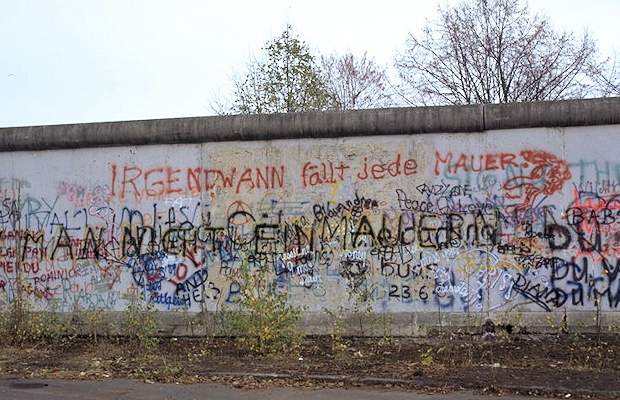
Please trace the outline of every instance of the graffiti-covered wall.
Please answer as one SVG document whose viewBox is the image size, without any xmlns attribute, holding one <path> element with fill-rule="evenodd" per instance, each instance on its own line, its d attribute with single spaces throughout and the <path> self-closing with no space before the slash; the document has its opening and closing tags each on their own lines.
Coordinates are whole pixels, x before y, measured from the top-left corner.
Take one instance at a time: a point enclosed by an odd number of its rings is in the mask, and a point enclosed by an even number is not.
<svg viewBox="0 0 620 400">
<path fill-rule="evenodd" d="M 620 301 L 620 164 L 617 125 L 580 127 L 497 130 L 478 133 L 429 134 L 113 147 L 1 153 L 0 162 L 0 299 L 5 305 L 13 301 L 17 276 L 25 281 L 25 291 L 39 309 L 123 311 L 131 295 L 141 294 L 161 311 L 215 311 L 234 303 L 240 294 L 239 284 L 230 278 L 241 266 L 269 271 L 275 290 L 285 292 L 291 304 L 302 305 L 309 314 L 351 306 L 356 293 L 364 292 L 374 313 L 446 312 L 451 313 L 593 311 L 616 312 Z"/>
</svg>

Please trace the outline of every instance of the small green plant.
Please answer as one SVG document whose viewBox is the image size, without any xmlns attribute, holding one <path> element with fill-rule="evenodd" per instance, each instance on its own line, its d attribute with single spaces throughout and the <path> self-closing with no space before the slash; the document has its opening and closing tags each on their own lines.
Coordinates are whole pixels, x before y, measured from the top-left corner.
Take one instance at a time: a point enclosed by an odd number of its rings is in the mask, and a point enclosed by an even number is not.
<svg viewBox="0 0 620 400">
<path fill-rule="evenodd" d="M 368 320 L 373 310 L 370 301 L 370 293 L 365 283 L 349 289 L 349 301 L 353 300 L 353 304 L 351 310 L 352 314 L 359 324 L 359 336 L 365 336 L 366 332 L 363 321 Z"/>
<path fill-rule="evenodd" d="M 550 332 L 557 333 L 561 332 L 561 322 L 556 321 L 556 315 L 553 313 L 547 313 L 543 317 L 546 323 L 546 325 Z"/>
<path fill-rule="evenodd" d="M 331 331 L 330 335 L 331 343 L 331 350 L 334 355 L 338 355 L 344 353 L 348 349 L 350 344 L 348 340 L 344 339 L 344 335 L 346 327 L 345 314 L 345 310 L 342 306 L 335 310 L 331 310 L 324 308 L 324 312 L 327 314 L 331 321 Z"/>
<path fill-rule="evenodd" d="M 434 349 L 430 348 L 428 350 L 421 355 L 420 361 L 422 366 L 426 367 L 430 367 L 432 366 L 434 361 L 433 356 L 433 350 Z"/>
<path fill-rule="evenodd" d="M 89 310 L 84 312 L 84 316 L 87 324 L 88 334 L 95 344 L 97 344 L 99 335 L 103 327 L 102 325 L 103 319 L 103 310 L 99 309 Z"/>
<path fill-rule="evenodd" d="M 40 340 L 56 344 L 63 342 L 69 342 L 76 337 L 78 333 L 78 329 L 71 319 L 59 312 L 54 304 L 51 304 L 46 311 L 38 313 L 31 313 L 31 322 L 32 326 L 31 331 L 34 337 Z"/>
<path fill-rule="evenodd" d="M 206 330 L 205 324 L 203 320 L 199 318 L 195 318 L 188 314 L 187 310 L 182 310 L 182 319 L 186 328 L 186 329 L 190 336 L 196 336 L 197 332 Z"/>
<path fill-rule="evenodd" d="M 378 343 L 380 346 L 384 346 L 393 344 L 394 340 L 392 332 L 392 328 L 393 320 L 392 316 L 386 313 L 382 313 L 373 319 L 373 325 L 375 325 L 381 335 L 381 337 Z"/>
<path fill-rule="evenodd" d="M 129 303 L 125 312 L 124 312 L 122 324 L 123 332 L 128 338 L 130 343 L 135 350 L 142 350 L 147 352 L 152 350 L 159 344 L 157 317 L 157 312 L 154 308 L 152 303 L 146 302 L 142 296 L 129 296 Z"/>
<path fill-rule="evenodd" d="M 258 269 L 252 272 L 247 265 L 242 265 L 233 279 L 237 282 L 240 288 L 240 295 L 236 301 L 238 309 L 233 311 L 226 311 L 222 314 L 227 318 L 226 324 L 237 336 L 237 342 L 244 349 L 261 354 L 272 354 L 276 353 L 295 354 L 300 350 L 303 335 L 296 325 L 301 317 L 302 308 L 288 304 L 286 293 L 278 291 L 276 287 L 270 282 L 267 269 Z"/>
<path fill-rule="evenodd" d="M 52 343 L 57 344 L 63 341 L 72 340 L 77 334 L 77 330 L 68 318 L 63 318 L 56 308 L 55 303 L 50 303 L 48 309 L 39 311 L 35 311 L 33 305 L 24 290 L 16 290 L 17 296 L 6 306 L 0 312 L 0 333 L 8 343 L 19 345 L 27 343 Z M 18 285 L 21 283 L 17 282 L 14 284 Z"/>
</svg>

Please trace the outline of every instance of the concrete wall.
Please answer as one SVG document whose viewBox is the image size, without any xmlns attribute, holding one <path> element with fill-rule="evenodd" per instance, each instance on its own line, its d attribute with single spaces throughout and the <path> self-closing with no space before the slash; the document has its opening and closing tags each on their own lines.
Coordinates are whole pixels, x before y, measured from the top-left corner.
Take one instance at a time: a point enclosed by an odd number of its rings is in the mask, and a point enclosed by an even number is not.
<svg viewBox="0 0 620 400">
<path fill-rule="evenodd" d="M 20 277 L 32 302 L 41 310 L 125 310 L 129 296 L 141 293 L 164 312 L 172 333 L 182 333 L 181 311 L 206 315 L 231 306 L 239 295 L 239 286 L 231 278 L 241 265 L 270 270 L 277 289 L 287 294 L 290 303 L 306 307 L 304 323 L 309 333 L 325 332 L 328 326 L 325 310 L 352 309 L 357 298 L 368 295 L 372 312 L 389 315 L 394 334 L 416 334 L 431 326 L 477 324 L 486 317 L 540 327 L 554 325 L 566 315 L 571 324 L 593 326 L 597 308 L 602 312 L 602 325 L 616 324 L 620 299 L 620 233 L 620 167 L 617 117 L 620 106 L 618 99 L 479 107 L 381 110 L 364 112 L 152 121 L 2 129 L 0 135 L 3 152 L 0 157 L 0 303 L 9 305 L 15 297 L 16 279 Z M 307 117 L 329 119 L 316 125 L 319 138 L 298 138 Z M 232 123 L 230 134 L 210 136 L 207 128 L 222 129 Z M 480 129 L 475 116 L 483 126 L 493 120 L 499 129 Z M 360 121 L 366 121 L 371 135 L 362 134 Z M 259 134 L 255 124 L 275 127 Z M 358 324 L 350 324 L 351 333 L 360 333 Z M 294 133 L 286 140 L 286 122 Z M 448 122 L 433 117 L 450 114 Z M 385 119 L 387 132 L 376 122 Z M 558 110 L 573 110 L 570 114 L 557 114 Z M 234 132 L 234 123 L 246 128 Z"/>
</svg>

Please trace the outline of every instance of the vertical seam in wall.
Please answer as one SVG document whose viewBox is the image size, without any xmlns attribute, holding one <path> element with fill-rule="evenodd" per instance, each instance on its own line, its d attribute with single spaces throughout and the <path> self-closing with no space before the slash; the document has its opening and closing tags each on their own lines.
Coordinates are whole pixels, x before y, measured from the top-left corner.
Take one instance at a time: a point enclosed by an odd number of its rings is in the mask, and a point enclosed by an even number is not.
<svg viewBox="0 0 620 400">
<path fill-rule="evenodd" d="M 480 106 L 481 110 L 480 112 L 481 116 L 481 120 L 482 130 L 485 131 L 487 130 L 486 123 L 485 112 L 486 114 L 486 108 L 485 104 L 481 104 Z"/>
<path fill-rule="evenodd" d="M 205 222 L 204 219 L 204 214 L 203 210 L 205 206 L 206 199 L 208 195 L 208 190 L 200 191 L 199 199 L 200 205 L 199 209 L 200 215 L 200 225 L 203 226 Z M 206 143 L 202 142 L 198 144 L 199 157 L 200 169 L 200 174 L 201 176 L 205 168 L 204 161 L 204 154 Z M 200 305 L 200 312 L 204 315 L 206 310 L 208 313 L 208 308 L 203 301 Z M 204 248 L 201 252 L 200 257 L 204 257 Z M 214 311 L 217 312 L 217 305 Z M 203 295 L 204 293 L 204 287 L 203 289 Z M 206 181 L 205 184 L 206 187 Z"/>
<path fill-rule="evenodd" d="M 562 159 L 564 160 L 568 160 L 566 152 L 566 128 L 561 128 L 562 146 Z"/>
</svg>

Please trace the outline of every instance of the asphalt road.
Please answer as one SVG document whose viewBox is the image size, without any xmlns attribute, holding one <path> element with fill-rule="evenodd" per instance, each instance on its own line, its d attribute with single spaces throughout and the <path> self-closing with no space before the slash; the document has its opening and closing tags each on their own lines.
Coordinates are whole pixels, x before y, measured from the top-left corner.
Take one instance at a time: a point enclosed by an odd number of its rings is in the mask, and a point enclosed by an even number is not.
<svg viewBox="0 0 620 400">
<path fill-rule="evenodd" d="M 0 399 L 5 400 L 158 400 L 190 400 L 194 399 L 249 400 L 279 400 L 283 399 L 318 400 L 336 399 L 341 400 L 389 400 L 493 400 L 497 399 L 512 400 L 523 400 L 531 398 L 516 396 L 491 396 L 477 395 L 470 392 L 460 392 L 441 395 L 433 395 L 389 390 L 339 389 L 323 389 L 317 390 L 282 388 L 251 390 L 238 389 L 218 384 L 198 384 L 186 385 L 164 384 L 151 384 L 127 380 L 83 381 L 47 380 L 0 379 Z"/>
</svg>

